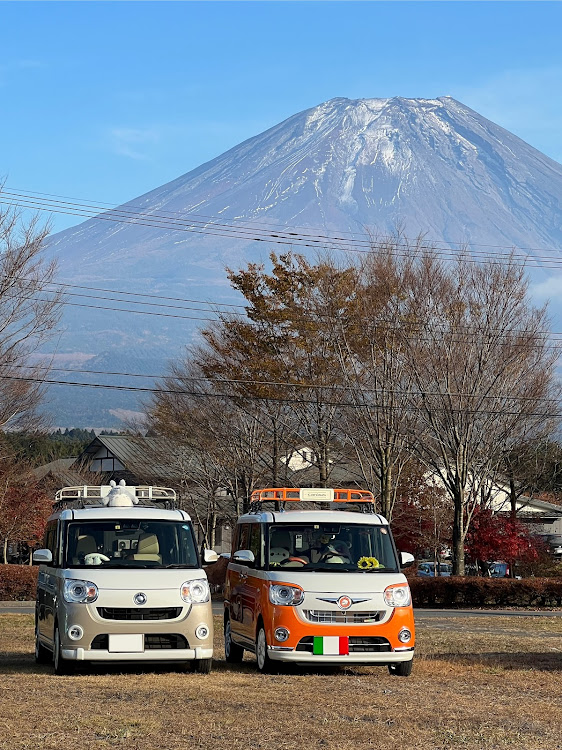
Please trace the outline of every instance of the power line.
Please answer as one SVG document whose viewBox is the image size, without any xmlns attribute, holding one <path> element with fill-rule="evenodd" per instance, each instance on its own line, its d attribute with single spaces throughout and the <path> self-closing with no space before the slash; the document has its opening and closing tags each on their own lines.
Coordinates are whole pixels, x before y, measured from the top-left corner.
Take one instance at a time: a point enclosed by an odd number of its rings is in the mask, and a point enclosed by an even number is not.
<svg viewBox="0 0 562 750">
<path fill-rule="evenodd" d="M 47 285 L 61 287 L 57 290 L 33 290 L 32 294 L 44 294 L 55 293 L 79 298 L 112 301 L 118 303 L 183 310 L 207 312 L 207 310 L 183 305 L 171 305 L 133 300 L 122 300 L 114 296 L 107 297 L 103 296 L 69 292 L 65 291 L 66 287 L 71 288 L 84 289 L 90 291 L 104 291 L 115 295 L 128 294 L 117 290 L 53 282 L 49 282 Z M 248 309 L 252 309 L 251 302 L 246 305 L 237 305 L 229 303 L 209 302 L 149 294 L 133 293 L 131 295 L 179 301 L 192 302 L 210 307 L 215 306 L 235 307 L 245 309 L 244 313 L 231 310 L 222 310 L 212 311 L 217 315 L 226 314 L 244 317 L 249 321 L 247 314 Z M 530 329 L 516 329 L 506 332 L 499 329 L 488 328 L 486 332 L 488 336 L 499 335 L 503 337 L 522 335 L 529 335 L 543 337 L 545 341 L 550 339 L 560 340 L 554 337 L 562 336 L 562 332 L 556 331 L 538 331 Z M 467 332 L 475 336 L 483 333 L 466 324 L 438 328 L 423 326 L 424 331 L 450 332 L 455 331 L 460 333 Z M 329 321 L 333 322 L 346 323 L 346 318 L 342 316 L 337 316 L 320 313 L 307 315 L 305 310 L 300 318 L 323 322 Z M 382 318 L 370 321 L 371 325 L 380 326 L 391 326 L 390 330 L 399 330 L 396 319 Z M 140 312 L 135 310 L 63 302 L 70 305 L 89 307 L 96 309 L 108 309 L 118 312 Z M 188 318 L 215 322 L 218 318 Z M 3 299 L 20 299 L 22 298 L 4 294 Z M 156 314 L 149 311 L 140 311 L 147 315 Z M 33 281 L 24 277 L 17 277 L 23 281 Z M 49 301 L 30 296 L 39 301 Z M 170 317 L 185 317 L 181 316 L 170 315 Z"/>
<path fill-rule="evenodd" d="M 497 330 L 483 331 L 475 330 L 468 325 L 437 329 L 424 326 L 419 329 L 425 333 L 432 332 L 443 335 L 452 334 L 451 344 L 469 344 L 486 342 L 498 336 L 505 339 L 510 338 L 509 346 L 517 348 L 537 348 L 550 342 L 561 342 L 559 346 L 555 343 L 550 344 L 550 349 L 554 352 L 562 350 L 562 332 L 556 332 L 524 330 L 505 332 Z M 214 323 L 221 319 L 199 316 L 183 315 L 143 310 L 129 309 L 119 307 L 72 302 L 63 300 L 61 304 L 74 307 L 127 313 L 184 320 L 194 320 Z M 425 337 L 413 331 L 404 333 L 396 325 L 396 321 L 382 320 L 376 323 L 383 327 L 388 326 L 391 334 L 398 330 L 400 340 L 411 341 L 431 342 L 435 339 Z M 151 304 L 90 295 L 67 293 L 61 291 L 60 294 L 67 294 L 88 299 L 108 299 L 117 303 L 128 304 Z M 43 302 L 51 301 L 32 294 L 26 298 L 21 296 L 3 295 L 2 299 L 15 299 L 19 301 L 32 300 Z M 324 316 L 320 316 L 316 319 L 321 322 L 334 321 L 345 323 L 345 319 Z M 534 341 L 513 341 L 518 336 L 532 336 Z M 179 307 L 163 305 L 161 307 L 171 307 L 182 310 L 188 308 L 195 311 L 199 308 Z M 231 311 L 226 311 L 233 315 L 245 316 L 244 314 Z"/>
<path fill-rule="evenodd" d="M 353 385 L 292 383 L 280 381 L 267 381 L 236 379 L 222 379 L 218 380 L 208 377 L 198 377 L 188 376 L 179 378 L 167 375 L 146 375 L 137 373 L 111 372 L 72 368 L 48 367 L 48 371 L 155 379 L 232 386 L 241 385 L 280 387 L 292 389 L 349 391 L 353 392 L 358 391 L 362 394 L 383 394 L 391 396 L 432 397 L 440 397 L 465 398 L 481 400 L 510 401 L 520 402 L 529 401 L 534 403 L 559 404 L 561 399 L 553 398 L 498 394 L 493 395 L 432 391 L 415 391 L 410 393 L 393 389 L 377 389 L 363 388 Z M 205 396 L 218 396 L 235 399 L 239 399 L 241 394 L 214 394 L 210 392 L 191 391 L 183 389 L 149 388 L 111 384 L 101 384 L 83 383 L 12 375 L 0 374 L 0 379 L 18 380 L 87 387 L 137 391 L 147 391 L 158 393 Z M 276 397 L 244 395 L 249 400 L 265 400 L 294 402 L 296 399 L 280 399 Z M 331 403 L 326 401 L 326 405 L 344 405 L 359 408 L 377 408 L 377 405 L 368 403 L 360 404 L 344 404 L 340 401 Z M 10 367 L 21 369 L 35 369 L 31 366 L 21 365 L 11 365 Z M 304 400 L 298 403 L 315 403 L 317 402 Z M 389 406 L 379 408 L 394 408 Z"/>
<path fill-rule="evenodd" d="M 4 188 L 1 192 L 11 195 L 32 199 L 36 196 L 44 196 L 48 202 L 51 198 L 64 200 L 53 202 L 58 203 L 66 203 L 96 207 L 97 210 L 106 211 L 126 206 L 126 211 L 139 214 L 161 216 L 169 218 L 180 217 L 184 222 L 186 216 L 193 217 L 199 223 L 215 223 L 219 221 L 218 217 L 189 211 L 189 213 L 168 210 L 163 214 L 144 213 L 144 207 L 129 202 L 118 204 L 88 199 L 78 199 L 67 196 L 15 188 Z M 544 248 L 528 247 L 487 243 L 468 242 L 464 240 L 444 240 L 425 238 L 426 242 L 432 245 L 440 244 L 445 245 L 457 245 L 461 247 L 486 247 L 494 249 L 517 250 L 523 251 L 527 254 L 533 252 L 550 252 Z M 307 230 L 313 234 L 308 234 L 302 230 L 290 233 L 302 237 L 317 239 L 358 243 L 372 242 L 364 239 L 365 232 L 342 231 L 338 230 L 338 234 L 361 239 L 357 240 L 326 234 L 320 234 L 326 230 L 310 227 Z M 255 222 L 255 226 L 246 226 L 247 229 L 262 231 L 262 227 L 267 225 L 280 228 L 282 232 L 289 232 L 284 225 L 268 221 L 259 220 L 261 222 Z M 415 243 L 420 239 L 400 235 L 404 240 Z M 217 225 L 237 228 L 236 225 L 222 223 Z M 233 217 L 228 222 L 238 221 L 237 217 Z"/>
<path fill-rule="evenodd" d="M 268 242 L 273 244 L 294 245 L 316 249 L 333 250 L 371 254 L 376 249 L 388 248 L 388 242 L 381 240 L 355 240 L 351 242 L 346 238 L 324 235 L 316 236 L 286 231 L 275 233 L 252 227 L 241 227 L 223 223 L 218 220 L 202 222 L 196 220 L 178 219 L 165 215 L 137 212 L 119 208 L 113 211 L 108 211 L 102 206 L 94 206 L 77 203 L 62 204 L 58 201 L 49 203 L 24 194 L 17 194 L 4 190 L 0 195 L 0 203 L 11 205 L 19 205 L 25 208 L 86 217 L 87 218 L 179 231 L 253 241 Z M 466 258 L 467 262 L 478 262 L 478 256 L 492 263 L 506 261 L 515 262 L 516 257 L 522 259 L 525 265 L 532 263 L 547 268 L 558 268 L 562 261 L 551 257 L 536 257 L 523 253 L 516 253 L 512 247 L 509 253 L 495 255 L 496 260 L 489 260 L 489 253 L 471 252 L 476 258 Z M 418 245 L 418 249 L 432 249 L 438 257 L 445 259 L 458 258 L 465 250 L 436 248 L 426 240 Z M 14 199 L 10 201 L 1 200 L 2 193 Z M 501 245 L 491 246 L 502 250 Z M 537 252 L 545 252 L 545 249 L 536 249 Z M 399 254 L 394 250 L 393 254 L 399 256 L 406 253 Z M 211 231 L 216 228 L 222 231 Z"/>
</svg>

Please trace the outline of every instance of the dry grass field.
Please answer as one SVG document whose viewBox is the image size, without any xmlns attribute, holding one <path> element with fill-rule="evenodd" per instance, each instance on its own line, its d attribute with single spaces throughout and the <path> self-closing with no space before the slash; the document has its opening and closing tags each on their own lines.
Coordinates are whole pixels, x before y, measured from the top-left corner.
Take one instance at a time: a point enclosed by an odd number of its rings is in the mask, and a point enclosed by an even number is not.
<svg viewBox="0 0 562 750">
<path fill-rule="evenodd" d="M 33 616 L 0 614 L 0 746 L 1 750 L 50 749 L 108 750 L 115 747 L 136 750 L 177 750 L 181 748 L 291 750 L 359 750 L 363 748 L 432 749 L 436 748 L 562 750 L 562 618 L 523 618 L 507 617 L 436 619 L 418 621 L 418 650 L 411 678 L 390 677 L 386 668 L 359 668 L 318 672 L 291 670 L 273 677 L 256 674 L 252 656 L 237 670 L 223 661 L 221 638 L 216 638 L 216 661 L 211 675 L 117 668 L 98 668 L 70 677 L 55 677 L 48 667 L 37 667 L 33 660 Z M 220 619 L 215 622 L 220 635 Z"/>
</svg>

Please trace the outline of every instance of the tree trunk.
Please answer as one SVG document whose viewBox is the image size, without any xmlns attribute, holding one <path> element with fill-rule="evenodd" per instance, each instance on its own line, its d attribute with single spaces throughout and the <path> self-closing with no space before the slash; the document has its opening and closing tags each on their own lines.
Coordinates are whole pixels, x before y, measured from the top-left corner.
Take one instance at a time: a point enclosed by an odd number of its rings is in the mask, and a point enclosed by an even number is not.
<svg viewBox="0 0 562 750">
<path fill-rule="evenodd" d="M 380 500 L 381 508 L 381 513 L 390 523 L 392 515 L 392 469 L 388 466 L 385 471 L 383 471 L 381 478 L 381 496 Z"/>
<path fill-rule="evenodd" d="M 453 535 L 453 571 L 454 575 L 465 575 L 465 562 L 464 541 L 465 537 L 464 520 L 464 490 L 456 486 L 454 496 L 454 512 Z"/>
</svg>

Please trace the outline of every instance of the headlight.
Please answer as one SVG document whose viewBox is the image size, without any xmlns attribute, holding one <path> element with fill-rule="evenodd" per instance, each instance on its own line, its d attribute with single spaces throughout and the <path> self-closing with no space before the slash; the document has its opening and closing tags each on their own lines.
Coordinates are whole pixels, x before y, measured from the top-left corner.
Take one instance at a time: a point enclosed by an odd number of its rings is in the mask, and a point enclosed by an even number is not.
<svg viewBox="0 0 562 750">
<path fill-rule="evenodd" d="M 203 603 L 209 601 L 210 597 L 210 591 L 207 579 L 197 579 L 184 582 L 181 587 L 181 598 L 187 603 Z"/>
<path fill-rule="evenodd" d="M 269 589 L 269 599 L 271 603 L 279 605 L 286 605 L 293 606 L 302 603 L 304 596 L 304 591 L 299 587 L 282 584 L 272 584 Z"/>
<path fill-rule="evenodd" d="M 64 601 L 72 603 L 91 603 L 97 600 L 98 596 L 98 587 L 92 582 L 84 580 L 74 579 L 66 579 L 64 583 L 63 593 Z"/>
<path fill-rule="evenodd" d="M 384 599 L 386 604 L 391 607 L 405 607 L 411 605 L 411 599 L 410 590 L 408 584 L 396 584 L 386 588 L 384 592 Z"/>
</svg>

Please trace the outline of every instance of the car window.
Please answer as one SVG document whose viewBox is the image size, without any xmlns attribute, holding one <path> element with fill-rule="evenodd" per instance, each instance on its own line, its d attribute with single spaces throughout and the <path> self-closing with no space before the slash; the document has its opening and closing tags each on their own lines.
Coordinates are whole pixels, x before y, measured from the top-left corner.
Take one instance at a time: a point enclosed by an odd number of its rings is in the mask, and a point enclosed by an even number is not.
<svg viewBox="0 0 562 750">
<path fill-rule="evenodd" d="M 339 524 L 321 522 L 313 524 L 273 524 L 269 530 L 269 541 L 267 551 L 267 564 L 272 568 L 297 567 L 308 570 L 339 572 L 337 571 L 398 572 L 397 560 L 388 527 L 368 524 Z"/>
<path fill-rule="evenodd" d="M 89 520 L 72 522 L 68 524 L 66 535 L 66 563 L 67 567 L 174 567 L 198 568 L 198 560 L 191 523 L 129 519 L 117 520 Z"/>
</svg>

